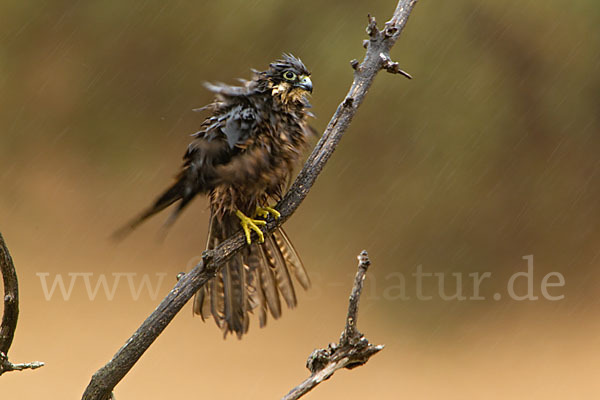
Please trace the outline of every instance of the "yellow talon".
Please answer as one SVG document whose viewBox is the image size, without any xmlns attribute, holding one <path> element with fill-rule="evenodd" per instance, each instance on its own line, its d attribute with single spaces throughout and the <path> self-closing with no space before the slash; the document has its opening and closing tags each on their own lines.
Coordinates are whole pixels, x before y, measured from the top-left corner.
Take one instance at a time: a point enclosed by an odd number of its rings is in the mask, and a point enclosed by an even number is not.
<svg viewBox="0 0 600 400">
<path fill-rule="evenodd" d="M 240 219 L 240 223 L 245 234 L 247 243 L 251 245 L 251 234 L 250 230 L 254 231 L 258 234 L 259 238 L 259 243 L 264 243 L 264 233 L 260 230 L 259 225 L 263 226 L 267 224 L 267 222 L 263 220 L 259 220 L 250 218 L 243 214 L 241 211 L 237 210 L 235 215 Z"/>
<path fill-rule="evenodd" d="M 257 206 L 255 214 L 260 217 L 267 218 L 269 214 L 273 216 L 275 219 L 279 219 L 281 216 L 280 212 L 271 207 L 265 206 L 266 207 L 261 207 Z"/>
</svg>

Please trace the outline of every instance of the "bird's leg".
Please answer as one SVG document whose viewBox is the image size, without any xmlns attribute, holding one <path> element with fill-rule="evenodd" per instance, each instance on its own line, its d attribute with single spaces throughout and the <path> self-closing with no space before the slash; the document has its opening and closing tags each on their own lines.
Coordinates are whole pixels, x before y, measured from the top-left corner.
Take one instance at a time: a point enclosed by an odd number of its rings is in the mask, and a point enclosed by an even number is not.
<svg viewBox="0 0 600 400">
<path fill-rule="evenodd" d="M 255 212 L 256 216 L 261 216 L 259 217 L 267 218 L 269 214 L 273 216 L 276 219 L 280 219 L 281 215 L 278 211 L 271 207 L 265 206 L 263 207 L 257 206 Z"/>
<path fill-rule="evenodd" d="M 245 234 L 247 243 L 251 245 L 251 234 L 250 230 L 254 231 L 258 234 L 259 238 L 259 243 L 264 243 L 264 233 L 260 230 L 259 225 L 263 226 L 267 224 L 267 222 L 263 220 L 253 219 L 248 217 L 239 210 L 236 211 L 236 216 L 240 219 L 240 223 Z"/>
</svg>

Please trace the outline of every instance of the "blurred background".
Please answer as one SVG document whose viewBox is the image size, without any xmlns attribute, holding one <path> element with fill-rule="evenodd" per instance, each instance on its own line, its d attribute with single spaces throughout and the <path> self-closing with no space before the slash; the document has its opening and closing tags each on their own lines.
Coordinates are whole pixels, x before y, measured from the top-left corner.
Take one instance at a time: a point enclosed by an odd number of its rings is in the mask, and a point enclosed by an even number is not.
<svg viewBox="0 0 600 400">
<path fill-rule="evenodd" d="M 589 398 L 600 397 L 600 301 L 600 35 L 600 3 L 594 0 L 492 1 L 419 2 L 391 56 L 415 77 L 412 81 L 381 73 L 340 145 L 306 200 L 285 226 L 313 279 L 313 289 L 299 293 L 299 307 L 260 330 L 255 319 L 245 339 L 224 338 L 213 322 L 193 317 L 188 304 L 116 389 L 117 399 L 192 397 L 261 399 L 279 398 L 308 375 L 303 364 L 312 350 L 337 340 L 342 329 L 358 252 L 367 248 L 372 260 L 359 315 L 359 328 L 373 342 L 387 347 L 364 367 L 340 373 L 310 394 L 309 398 L 516 399 Z M 158 231 L 166 215 L 159 215 L 117 246 L 108 239 L 111 232 L 147 205 L 169 184 L 203 115 L 190 111 L 212 100 L 202 85 L 206 80 L 233 83 L 288 51 L 302 58 L 313 74 L 315 126 L 321 133 L 353 80 L 349 60 L 362 57 L 367 12 L 376 16 L 382 25 L 397 5 L 392 0 L 287 2 L 270 0 L 203 2 L 142 0 L 89 2 L 68 0 L 36 1 L 2 0 L 0 10 L 0 227 L 15 261 L 20 280 L 21 315 L 10 357 L 13 362 L 44 361 L 46 366 L 40 370 L 8 373 L 0 378 L 2 399 L 79 398 L 93 373 L 110 358 L 174 285 L 176 273 L 191 269 L 204 248 L 209 214 L 206 199 L 197 199 L 161 242 Z M 145 275 L 157 291 L 155 296 L 143 288 L 136 299 L 123 277 L 110 300 L 101 288 L 91 300 L 81 274 L 88 273 L 92 289 L 103 275 L 112 286 L 116 274 L 128 273 L 137 288 Z M 511 299 L 506 292 L 511 275 L 527 270 L 528 255 L 533 255 L 532 289 L 537 301 Z M 425 273 L 444 274 L 445 295 L 455 294 L 459 275 L 465 300 L 444 300 L 435 277 L 425 278 L 422 290 L 431 300 L 417 299 L 414 274 L 419 265 Z M 545 275 L 554 271 L 564 276 L 564 284 L 547 290 L 561 300 L 547 300 L 540 289 Z M 64 299 L 57 285 L 51 297 L 43 289 L 62 276 L 67 290 L 74 275 L 72 292 Z M 480 300 L 474 300 L 471 273 L 492 274 L 481 283 Z M 516 280 L 515 292 L 522 296 L 529 289 L 525 277 Z"/>
</svg>

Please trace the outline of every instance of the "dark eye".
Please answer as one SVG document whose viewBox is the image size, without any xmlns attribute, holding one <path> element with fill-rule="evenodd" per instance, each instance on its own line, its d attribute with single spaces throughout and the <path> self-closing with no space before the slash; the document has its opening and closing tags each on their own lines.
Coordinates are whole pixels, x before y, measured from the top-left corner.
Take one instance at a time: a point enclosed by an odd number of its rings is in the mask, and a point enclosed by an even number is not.
<svg viewBox="0 0 600 400">
<path fill-rule="evenodd" d="M 285 71 L 283 75 L 284 79 L 289 80 L 287 81 L 292 81 L 296 79 L 296 75 L 294 72 L 287 70 L 289 71 Z"/>
</svg>

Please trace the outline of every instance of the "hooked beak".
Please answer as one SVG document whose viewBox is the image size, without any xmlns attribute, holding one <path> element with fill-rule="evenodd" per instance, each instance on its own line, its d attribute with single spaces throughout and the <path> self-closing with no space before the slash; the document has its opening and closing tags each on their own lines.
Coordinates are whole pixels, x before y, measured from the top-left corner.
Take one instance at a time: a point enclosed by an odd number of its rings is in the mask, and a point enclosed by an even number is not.
<svg viewBox="0 0 600 400">
<path fill-rule="evenodd" d="M 312 93 L 313 89 L 312 81 L 311 80 L 309 76 L 305 76 L 298 82 L 297 86 L 311 93 Z"/>
</svg>

